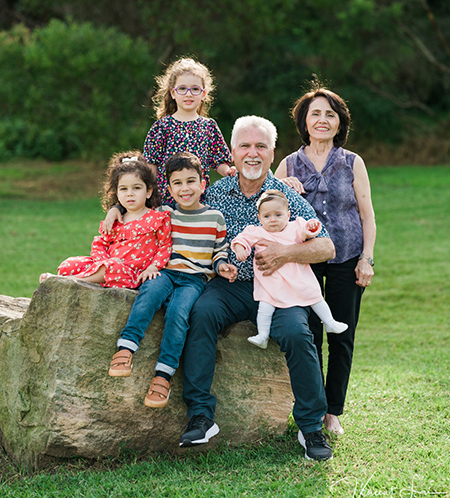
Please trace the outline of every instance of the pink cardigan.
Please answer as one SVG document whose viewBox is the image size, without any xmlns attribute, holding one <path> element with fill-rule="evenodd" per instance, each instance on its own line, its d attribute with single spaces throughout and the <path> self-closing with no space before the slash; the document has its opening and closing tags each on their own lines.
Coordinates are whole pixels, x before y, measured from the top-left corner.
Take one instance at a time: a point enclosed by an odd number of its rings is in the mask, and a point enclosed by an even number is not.
<svg viewBox="0 0 450 498">
<path fill-rule="evenodd" d="M 317 303 L 323 299 L 319 284 L 309 264 L 288 263 L 270 276 L 262 276 L 263 272 L 259 270 L 254 261 L 254 300 L 259 301 L 265 301 L 278 308 L 286 308 L 296 306 L 307 306 Z M 289 222 L 285 229 L 281 232 L 272 233 L 267 231 L 261 226 L 249 226 L 231 242 L 231 250 L 237 242 L 249 251 L 255 246 L 255 252 L 264 250 L 264 246 L 258 246 L 257 241 L 264 240 L 280 243 L 286 245 L 301 243 L 305 240 L 305 220 L 299 216 L 295 221 Z"/>
</svg>

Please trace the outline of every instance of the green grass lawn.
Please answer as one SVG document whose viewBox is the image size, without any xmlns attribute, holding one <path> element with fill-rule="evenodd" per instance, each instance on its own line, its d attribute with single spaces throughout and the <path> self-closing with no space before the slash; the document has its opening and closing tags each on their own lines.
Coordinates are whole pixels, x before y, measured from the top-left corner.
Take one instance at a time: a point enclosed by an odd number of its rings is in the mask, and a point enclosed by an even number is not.
<svg viewBox="0 0 450 498">
<path fill-rule="evenodd" d="M 307 463 L 293 431 L 280 438 L 264 438 L 253 446 L 233 446 L 232 440 L 215 450 L 198 452 L 189 450 L 182 456 L 162 455 L 122 455 L 110 460 L 87 461 L 76 459 L 50 464 L 46 469 L 30 473 L 12 464 L 5 454 L 0 454 L 0 497 L 238 497 L 242 496 L 281 497 L 338 497 L 347 498 L 367 496 L 409 497 L 428 496 L 450 497 L 450 190 L 450 167 L 375 168 L 369 171 L 378 230 L 375 258 L 375 278 L 364 296 L 345 414 L 341 418 L 346 434 L 332 440 L 334 459 L 326 463 Z M 68 256 L 87 254 L 102 215 L 98 201 L 95 197 L 83 198 L 79 192 L 65 200 L 40 200 L 39 195 L 28 195 L 26 199 L 8 198 L 0 200 L 2 219 L 0 227 L 0 294 L 31 297 L 42 271 L 54 272 L 58 264 Z"/>
</svg>

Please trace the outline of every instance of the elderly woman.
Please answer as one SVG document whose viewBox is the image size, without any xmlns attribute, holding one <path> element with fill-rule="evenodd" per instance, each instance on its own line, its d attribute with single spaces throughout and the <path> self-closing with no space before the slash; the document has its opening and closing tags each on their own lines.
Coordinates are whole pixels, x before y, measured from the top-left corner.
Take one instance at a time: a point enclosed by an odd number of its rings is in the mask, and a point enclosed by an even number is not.
<svg viewBox="0 0 450 498">
<path fill-rule="evenodd" d="M 349 135 L 350 113 L 343 99 L 336 94 L 316 84 L 314 88 L 297 101 L 293 110 L 293 117 L 304 144 L 300 149 L 283 159 L 275 173 L 277 177 L 303 194 L 315 210 L 319 219 L 327 229 L 335 245 L 337 257 L 324 263 L 311 265 L 335 319 L 348 324 L 348 328 L 343 334 L 327 334 L 328 348 L 328 367 L 325 384 L 328 407 L 324 422 L 326 429 L 337 434 L 345 433 L 337 416 L 342 415 L 351 368 L 356 328 L 359 316 L 361 297 L 365 288 L 370 285 L 373 277 L 373 255 L 376 233 L 375 218 L 371 200 L 370 185 L 366 167 L 361 157 L 343 148 Z M 323 370 L 322 348 L 323 340 L 323 325 L 315 314 L 311 313 L 309 321 Z"/>
</svg>

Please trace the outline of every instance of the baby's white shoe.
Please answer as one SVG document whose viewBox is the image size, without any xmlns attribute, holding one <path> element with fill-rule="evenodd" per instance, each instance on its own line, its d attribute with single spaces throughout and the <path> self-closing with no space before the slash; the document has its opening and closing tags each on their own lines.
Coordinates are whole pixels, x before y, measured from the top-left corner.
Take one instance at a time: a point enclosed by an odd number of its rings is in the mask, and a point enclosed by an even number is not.
<svg viewBox="0 0 450 498">
<path fill-rule="evenodd" d="M 325 329 L 327 333 L 335 333 L 339 334 L 343 332 L 348 329 L 348 325 L 342 322 L 339 322 L 335 320 L 334 320 L 327 325 L 325 325 Z"/>
<path fill-rule="evenodd" d="M 248 341 L 253 344 L 257 346 L 262 349 L 266 349 L 268 344 L 268 338 L 265 338 L 261 335 L 255 335 L 257 336 L 252 336 L 248 338 Z"/>
</svg>

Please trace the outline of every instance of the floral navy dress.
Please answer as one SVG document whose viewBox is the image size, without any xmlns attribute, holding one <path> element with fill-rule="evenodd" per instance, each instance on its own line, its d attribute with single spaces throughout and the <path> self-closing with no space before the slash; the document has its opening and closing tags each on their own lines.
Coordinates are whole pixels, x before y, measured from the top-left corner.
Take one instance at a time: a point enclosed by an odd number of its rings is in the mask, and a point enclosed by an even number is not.
<svg viewBox="0 0 450 498">
<path fill-rule="evenodd" d="M 165 116 L 154 123 L 149 131 L 144 144 L 144 156 L 148 162 L 157 166 L 158 172 L 157 178 L 158 188 L 163 203 L 174 202 L 167 188 L 167 180 L 165 174 L 165 164 L 168 158 L 179 152 L 191 152 L 199 158 L 202 166 L 203 176 L 208 188 L 210 181 L 209 172 L 211 168 L 216 169 L 221 164 L 231 165 L 231 155 L 223 136 L 217 124 L 213 119 L 201 117 L 191 121 L 180 121 L 170 116 Z"/>
</svg>

